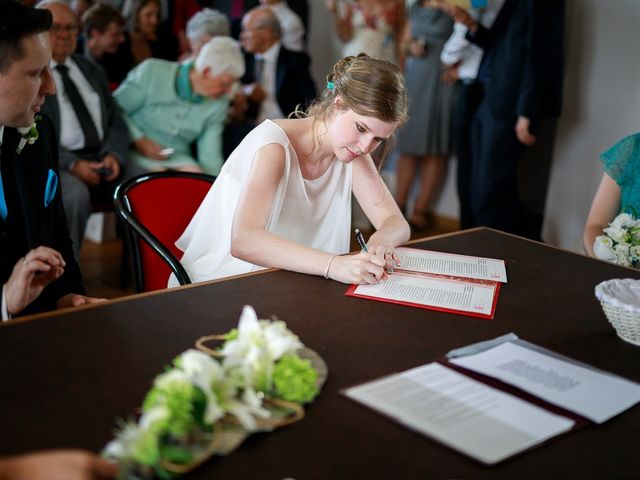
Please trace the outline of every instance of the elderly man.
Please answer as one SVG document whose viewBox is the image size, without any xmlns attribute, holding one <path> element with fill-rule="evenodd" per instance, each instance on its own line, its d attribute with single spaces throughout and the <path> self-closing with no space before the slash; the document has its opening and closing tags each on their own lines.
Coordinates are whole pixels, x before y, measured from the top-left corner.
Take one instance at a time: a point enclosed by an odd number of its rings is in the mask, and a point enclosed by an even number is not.
<svg viewBox="0 0 640 480">
<path fill-rule="evenodd" d="M 305 48 L 304 42 L 305 36 L 305 28 L 301 19 L 287 4 L 285 0 L 260 0 L 261 4 L 269 7 L 277 17 L 281 27 L 282 33 L 282 44 L 290 50 L 297 51 L 303 51 Z"/>
<path fill-rule="evenodd" d="M 129 140 L 127 128 L 109 91 L 107 80 L 101 68 L 91 59 L 73 53 L 77 48 L 78 24 L 75 15 L 68 5 L 60 1 L 44 1 L 37 7 L 49 10 L 53 16 L 53 24 L 50 33 L 52 52 L 51 65 L 58 93 L 46 100 L 43 110 L 51 119 L 59 145 L 59 151 L 63 200 L 76 255 L 79 255 L 87 222 L 92 210 L 92 201 L 96 203 L 110 202 L 127 157 Z"/>
<path fill-rule="evenodd" d="M 285 118 L 299 106 L 303 108 L 315 98 L 315 86 L 309 71 L 310 59 L 306 53 L 290 51 L 281 44 L 281 29 L 278 19 L 270 8 L 261 6 L 250 10 L 244 17 L 242 22 L 241 43 L 246 53 L 246 72 L 242 80 L 244 86 L 242 92 L 236 95 L 233 102 L 233 113 L 236 123 L 228 126 L 225 132 L 225 152 L 227 156 L 253 127 L 267 119 Z"/>
<path fill-rule="evenodd" d="M 102 3 L 97 3 L 87 10 L 82 18 L 82 22 L 84 33 L 79 39 L 77 51 L 95 60 L 104 70 L 112 88 L 124 80 L 128 72 L 133 66 L 133 57 L 129 48 L 125 44 L 125 20 L 120 11 L 109 5 Z"/>
</svg>

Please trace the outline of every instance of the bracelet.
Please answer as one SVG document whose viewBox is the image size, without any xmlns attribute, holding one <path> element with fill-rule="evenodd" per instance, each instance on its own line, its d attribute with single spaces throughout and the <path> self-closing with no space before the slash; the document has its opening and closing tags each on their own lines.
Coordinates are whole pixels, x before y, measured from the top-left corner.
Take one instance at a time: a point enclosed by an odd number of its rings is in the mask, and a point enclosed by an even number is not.
<svg viewBox="0 0 640 480">
<path fill-rule="evenodd" d="M 6 299 L 6 284 L 5 284 L 0 288 L 2 288 L 1 297 L 1 314 L 0 321 L 4 322 L 12 319 L 12 316 L 8 309 L 8 307 Z"/>
<path fill-rule="evenodd" d="M 338 255 L 333 255 L 330 259 L 328 263 L 325 271 L 324 276 L 325 279 L 329 279 L 329 272 L 331 265 L 333 261 Z"/>
</svg>

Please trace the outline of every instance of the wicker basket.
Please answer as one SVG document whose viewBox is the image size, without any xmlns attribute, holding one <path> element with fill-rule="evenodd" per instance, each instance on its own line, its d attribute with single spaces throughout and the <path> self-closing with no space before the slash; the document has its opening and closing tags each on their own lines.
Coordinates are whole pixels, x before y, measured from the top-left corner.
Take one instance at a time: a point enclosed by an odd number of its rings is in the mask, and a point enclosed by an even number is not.
<svg viewBox="0 0 640 480">
<path fill-rule="evenodd" d="M 629 298 L 621 298 L 616 296 L 620 288 L 629 290 L 640 289 L 640 280 L 626 279 L 616 279 L 603 282 L 596 287 L 596 296 L 600 302 L 606 316 L 620 338 L 635 345 L 640 346 L 640 307 L 633 302 L 629 302 Z"/>
</svg>

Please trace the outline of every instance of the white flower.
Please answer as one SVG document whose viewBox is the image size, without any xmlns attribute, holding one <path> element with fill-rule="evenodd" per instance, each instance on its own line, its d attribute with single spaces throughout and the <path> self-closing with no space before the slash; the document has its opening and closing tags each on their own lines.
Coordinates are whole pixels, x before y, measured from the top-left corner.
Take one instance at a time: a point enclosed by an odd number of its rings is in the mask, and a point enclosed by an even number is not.
<svg viewBox="0 0 640 480">
<path fill-rule="evenodd" d="M 239 385 L 232 376 L 226 376 L 224 370 L 218 361 L 205 353 L 194 349 L 190 349 L 183 353 L 178 362 L 182 371 L 191 382 L 203 391 L 207 399 L 207 404 L 204 418 L 206 422 L 211 424 L 224 416 L 227 412 L 235 416 L 245 429 L 252 430 L 256 427 L 255 417 L 267 418 L 270 414 L 266 409 L 262 408 L 262 397 L 252 390 L 245 388 L 241 398 L 238 398 Z"/>
<path fill-rule="evenodd" d="M 235 399 L 228 402 L 227 407 L 228 412 L 235 416 L 246 431 L 253 431 L 256 427 L 255 417 L 264 418 L 270 417 L 270 412 L 262 407 L 262 401 L 263 395 L 250 388 L 245 388 L 242 395 L 241 399 Z"/>
<path fill-rule="evenodd" d="M 247 386 L 263 391 L 270 389 L 274 364 L 279 358 L 288 353 L 295 351 L 303 346 L 296 335 L 286 328 L 286 324 L 280 321 L 272 322 L 264 320 L 258 320 L 255 310 L 249 306 L 245 306 L 241 315 L 238 327 L 238 338 L 226 342 L 221 352 L 225 358 L 223 362 L 225 369 L 240 369 Z"/>
<path fill-rule="evenodd" d="M 638 222 L 628 213 L 620 213 L 614 220 L 610 225 L 612 228 L 616 229 L 625 228 L 629 228 L 637 226 Z"/>
<path fill-rule="evenodd" d="M 276 361 L 288 353 L 291 353 L 303 347 L 303 346 L 298 337 L 289 330 L 288 330 L 284 321 L 277 321 L 269 322 L 263 321 L 263 327 L 268 346 L 273 357 Z"/>
<path fill-rule="evenodd" d="M 108 443 L 102 453 L 108 458 L 117 460 L 130 459 L 137 459 L 141 452 L 147 449 L 145 443 L 149 443 L 155 436 L 156 425 L 165 421 L 170 414 L 168 408 L 164 406 L 156 406 L 143 414 L 137 423 L 131 422 L 127 422 L 123 424 L 115 439 Z"/>
<path fill-rule="evenodd" d="M 180 356 L 180 363 L 181 369 L 192 384 L 200 388 L 207 398 L 207 404 L 204 415 L 205 422 L 212 424 L 224 415 L 224 410 L 220 404 L 215 392 L 217 390 L 221 391 L 230 390 L 220 385 L 227 382 L 222 366 L 212 357 L 200 351 L 193 349 L 189 349 Z"/>
<path fill-rule="evenodd" d="M 172 384 L 177 383 L 191 383 L 189 377 L 182 371 L 177 369 L 173 369 L 168 371 L 157 376 L 154 381 L 154 386 L 164 390 L 169 389 Z"/>
<path fill-rule="evenodd" d="M 28 127 L 18 127 L 17 130 L 20 133 L 21 137 L 19 144 L 16 150 L 16 155 L 20 154 L 23 149 L 27 143 L 31 145 L 35 143 L 39 136 L 37 129 L 37 125 L 35 121 Z"/>
<path fill-rule="evenodd" d="M 603 228 L 603 232 L 614 241 L 617 243 L 624 241 L 627 229 L 622 227 L 617 227 L 609 226 L 611 227 Z"/>
<path fill-rule="evenodd" d="M 630 215 L 626 213 L 620 213 L 609 225 L 609 227 L 603 229 L 603 232 L 616 242 L 624 242 L 627 234 L 630 229 L 637 228 L 640 226 L 640 221 L 636 220 Z"/>
<path fill-rule="evenodd" d="M 611 262 L 615 262 L 617 258 L 613 250 L 613 242 L 607 235 L 601 235 L 596 238 L 593 246 L 593 250 L 596 257 L 603 260 Z"/>
<path fill-rule="evenodd" d="M 616 263 L 620 265 L 628 267 L 631 266 L 630 257 L 630 248 L 628 244 L 623 243 L 619 243 L 612 248 L 617 258 Z"/>
</svg>

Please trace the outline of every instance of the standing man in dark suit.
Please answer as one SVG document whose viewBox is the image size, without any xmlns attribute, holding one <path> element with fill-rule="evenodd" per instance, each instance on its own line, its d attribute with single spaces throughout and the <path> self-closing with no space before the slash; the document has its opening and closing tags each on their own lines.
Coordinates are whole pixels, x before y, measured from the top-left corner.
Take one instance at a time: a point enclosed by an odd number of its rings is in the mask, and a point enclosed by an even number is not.
<svg viewBox="0 0 640 480">
<path fill-rule="evenodd" d="M 535 133 L 541 119 L 560 115 L 562 96 L 564 15 L 564 0 L 506 0 L 492 27 L 488 29 L 477 22 L 466 11 L 456 7 L 448 9 L 454 19 L 468 27 L 467 38 L 485 51 L 478 75 L 478 80 L 484 88 L 484 96 L 473 118 L 471 128 L 471 187 L 470 195 L 475 225 L 484 225 L 539 240 L 539 233 L 532 217 L 523 204 L 518 191 L 518 165 L 526 147 L 531 146 L 537 141 Z"/>
<path fill-rule="evenodd" d="M 92 201 L 98 203 L 110 202 L 127 157 L 129 145 L 128 129 L 111 95 L 104 71 L 90 58 L 75 54 L 79 27 L 76 16 L 66 3 L 59 1 L 44 1 L 37 6 L 52 12 L 53 22 L 50 37 L 52 49 L 52 60 L 51 65 L 58 93 L 47 99 L 42 111 L 51 118 L 58 141 L 63 199 L 75 254 L 79 255 L 87 222 L 92 210 Z"/>
<path fill-rule="evenodd" d="M 241 121 L 236 124 L 228 126 L 225 132 L 225 158 L 252 128 L 266 119 L 285 118 L 299 106 L 304 109 L 315 97 L 315 86 L 310 73 L 310 58 L 306 53 L 287 50 L 281 43 L 281 31 L 277 16 L 267 7 L 257 7 L 247 12 L 242 22 L 241 43 L 245 53 L 246 68 L 244 76 L 241 80 L 243 87 L 242 92 L 233 97 L 232 114 Z"/>
<path fill-rule="evenodd" d="M 81 305 L 97 300 L 83 296 L 80 270 L 74 258 L 67 229 L 58 179 L 57 146 L 51 124 L 46 118 L 36 117 L 46 97 L 55 93 L 55 87 L 49 67 L 50 49 L 47 31 L 52 23 L 50 13 L 28 8 L 10 0 L 0 0 L 0 109 L 0 281 L 2 285 L 2 321 L 18 314 L 30 314 L 58 308 Z M 27 141 L 34 138 L 36 130 L 39 135 L 35 141 Z"/>
</svg>

